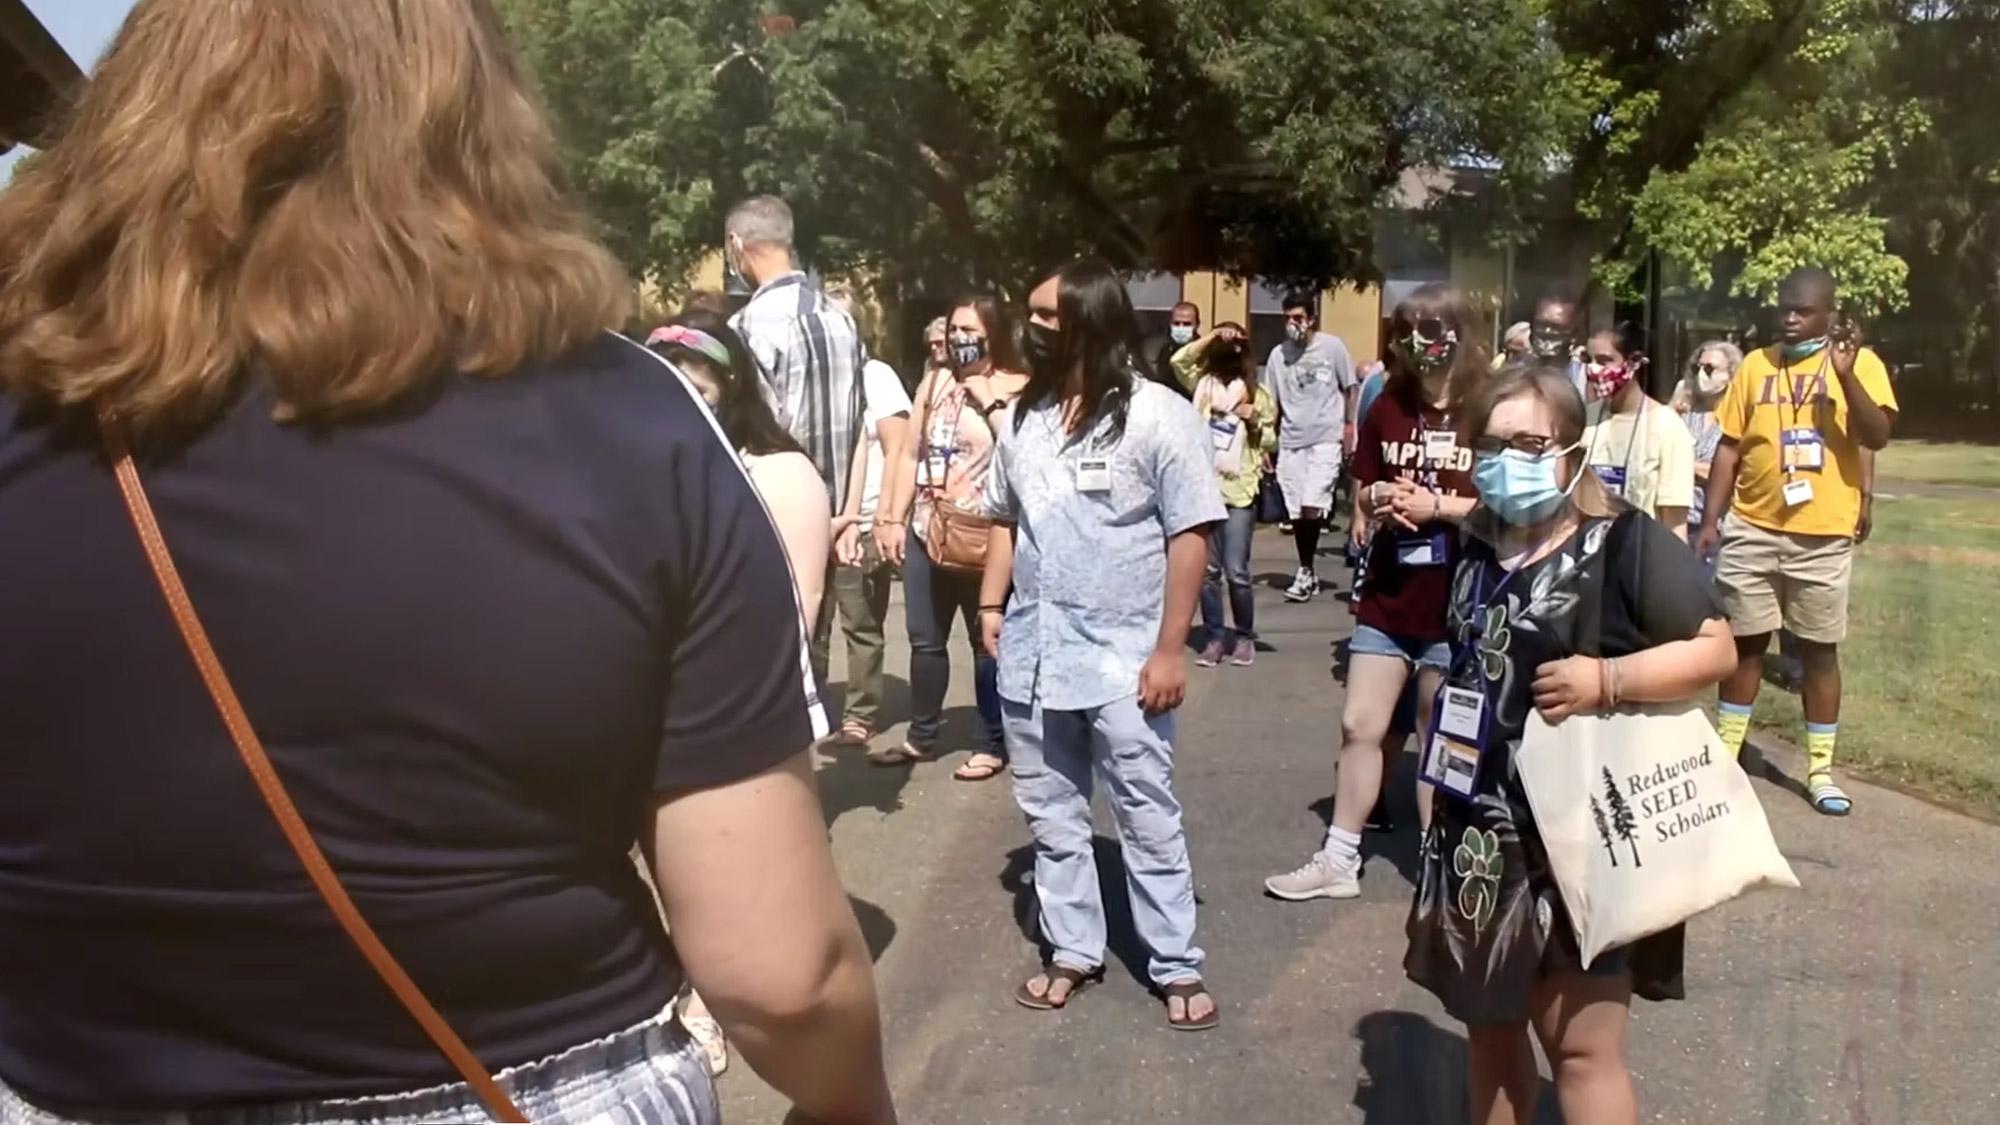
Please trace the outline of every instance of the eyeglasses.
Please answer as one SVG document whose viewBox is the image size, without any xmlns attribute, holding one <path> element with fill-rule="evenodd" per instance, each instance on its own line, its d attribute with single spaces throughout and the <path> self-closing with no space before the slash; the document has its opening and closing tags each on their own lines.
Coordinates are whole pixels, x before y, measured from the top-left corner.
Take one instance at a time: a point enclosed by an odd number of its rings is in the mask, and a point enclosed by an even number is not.
<svg viewBox="0 0 2000 1125">
<path fill-rule="evenodd" d="M 1475 440 L 1472 447 L 1476 454 L 1496 455 L 1510 449 L 1538 457 L 1557 447 L 1557 439 L 1549 435 L 1518 433 L 1509 437 L 1485 436 Z"/>
<path fill-rule="evenodd" d="M 1698 365 L 1697 370 L 1704 375 L 1712 375 L 1722 369 L 1718 365 L 1710 363 L 1702 363 Z"/>
</svg>

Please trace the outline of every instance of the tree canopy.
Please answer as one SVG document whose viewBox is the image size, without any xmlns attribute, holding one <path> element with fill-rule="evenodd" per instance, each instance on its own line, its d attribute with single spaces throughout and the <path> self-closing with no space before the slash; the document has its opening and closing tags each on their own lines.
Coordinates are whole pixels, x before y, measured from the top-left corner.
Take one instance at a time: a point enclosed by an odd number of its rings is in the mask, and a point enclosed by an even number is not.
<svg viewBox="0 0 2000 1125">
<path fill-rule="evenodd" d="M 1133 268 L 1207 268 L 1328 283 L 1371 276 L 1371 218 L 1407 169 L 1468 161 L 1499 170 L 1502 192 L 1533 192 L 1581 125 L 1579 101 L 1555 97 L 1572 69 L 1541 29 L 1542 5 L 1511 0 L 1367 0 L 1335 6 L 1276 0 L 827 0 L 787 4 L 784 16 L 745 0 L 503 0 L 502 6 L 568 136 L 576 173 L 627 260 L 670 284 L 718 240 L 723 209 L 751 191 L 779 192 L 793 204 L 814 262 L 835 270 L 858 265 L 916 281 L 1018 284 L 1039 265 L 1085 250 Z"/>
<path fill-rule="evenodd" d="M 563 129 L 573 172 L 625 260 L 672 291 L 718 242 L 725 208 L 746 193 L 779 192 L 795 206 L 805 252 L 818 267 L 937 289 L 972 282 L 1018 288 L 1040 266 L 1083 251 L 1132 269 L 1209 270 L 1318 284 L 1375 279 L 1376 218 L 1410 169 L 1477 168 L 1476 230 L 1491 242 L 1523 241 L 1552 219 L 1584 234 L 1601 280 L 1628 291 L 1643 263 L 1663 260 L 1670 284 L 1703 305 L 1734 308 L 1769 299 L 1780 276 L 1801 263 L 1831 267 L 1849 307 L 1867 316 L 1905 307 L 1913 295 L 1968 305 L 1963 352 L 2000 322 L 2000 146 L 1989 120 L 2000 84 L 1997 0 L 1357 0 L 1339 5 L 1257 0 L 499 0 Z"/>
</svg>

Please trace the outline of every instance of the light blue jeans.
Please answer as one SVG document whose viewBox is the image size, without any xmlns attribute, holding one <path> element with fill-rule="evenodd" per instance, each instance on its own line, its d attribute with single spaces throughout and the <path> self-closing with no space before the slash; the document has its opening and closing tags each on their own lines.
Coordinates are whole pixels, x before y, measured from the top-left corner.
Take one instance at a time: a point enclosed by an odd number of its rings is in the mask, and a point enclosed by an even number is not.
<svg viewBox="0 0 2000 1125">
<path fill-rule="evenodd" d="M 1135 696 L 1081 711 L 1058 711 L 1003 699 L 1003 726 L 1011 754 L 1014 792 L 1035 841 L 1034 877 L 1042 931 L 1056 961 L 1077 969 L 1094 969 L 1104 964 L 1107 940 L 1105 915 L 1094 854 L 1091 803 L 1094 777 L 1101 779 L 1112 801 L 1135 928 L 1149 951 L 1149 977 L 1158 985 L 1200 978 L 1206 954 L 1194 943 L 1197 905 L 1180 804 L 1172 791 L 1172 715 L 1144 715 Z"/>
</svg>

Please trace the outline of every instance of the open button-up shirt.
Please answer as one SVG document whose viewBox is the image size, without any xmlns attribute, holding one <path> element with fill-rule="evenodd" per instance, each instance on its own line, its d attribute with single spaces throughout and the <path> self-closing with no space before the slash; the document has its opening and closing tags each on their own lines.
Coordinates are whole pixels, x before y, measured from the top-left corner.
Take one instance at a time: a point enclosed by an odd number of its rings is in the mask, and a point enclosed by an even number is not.
<svg viewBox="0 0 2000 1125">
<path fill-rule="evenodd" d="M 1163 612 L 1168 538 L 1224 519 L 1206 428 L 1187 401 L 1160 385 L 1135 377 L 1123 433 L 1105 415 L 1078 436 L 1065 433 L 1060 403 L 1038 405 L 1016 420 L 1011 411 L 1001 425 L 984 499 L 988 516 L 1015 524 L 1014 589 L 1003 625 L 999 656 L 999 691 L 1009 701 L 1057 710 L 1084 710 L 1136 695 L 1141 668 L 1155 647 Z M 1084 492 L 1083 461 L 1101 458 L 1108 462 L 1108 487 Z"/>
</svg>

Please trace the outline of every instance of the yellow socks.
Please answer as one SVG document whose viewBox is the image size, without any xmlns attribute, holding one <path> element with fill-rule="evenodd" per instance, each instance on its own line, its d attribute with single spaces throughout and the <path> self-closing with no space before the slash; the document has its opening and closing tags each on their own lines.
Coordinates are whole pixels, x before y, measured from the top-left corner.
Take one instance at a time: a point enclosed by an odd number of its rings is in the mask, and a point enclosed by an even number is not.
<svg viewBox="0 0 2000 1125">
<path fill-rule="evenodd" d="M 1838 724 L 1822 724 L 1806 723 L 1807 776 L 1830 774 L 1833 764 Z"/>
<path fill-rule="evenodd" d="M 1750 705 L 1735 704 L 1724 701 L 1719 703 L 1716 727 L 1727 752 L 1734 758 L 1740 759 L 1741 750 L 1747 735 L 1754 707 Z M 1830 757 L 1832 738 L 1829 734 L 1827 742 Z"/>
</svg>

